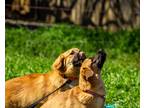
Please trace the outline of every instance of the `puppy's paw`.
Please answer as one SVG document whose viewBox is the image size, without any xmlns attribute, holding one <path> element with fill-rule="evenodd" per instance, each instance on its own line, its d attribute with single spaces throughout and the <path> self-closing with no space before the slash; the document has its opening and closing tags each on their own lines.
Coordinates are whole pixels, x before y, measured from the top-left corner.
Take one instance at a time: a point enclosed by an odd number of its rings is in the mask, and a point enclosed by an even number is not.
<svg viewBox="0 0 144 108">
<path fill-rule="evenodd" d="M 86 93 L 83 92 L 79 94 L 78 99 L 82 104 L 87 104 L 91 103 L 94 97 L 93 96 L 93 95 Z"/>
</svg>

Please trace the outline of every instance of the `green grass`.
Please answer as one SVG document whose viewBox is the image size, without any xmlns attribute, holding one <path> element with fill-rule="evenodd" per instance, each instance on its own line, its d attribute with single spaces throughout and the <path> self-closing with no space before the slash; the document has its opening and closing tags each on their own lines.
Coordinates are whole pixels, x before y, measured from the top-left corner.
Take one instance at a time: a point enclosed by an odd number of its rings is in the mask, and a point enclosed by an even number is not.
<svg viewBox="0 0 144 108">
<path fill-rule="evenodd" d="M 104 48 L 107 53 L 107 59 L 102 71 L 102 77 L 105 84 L 107 93 L 106 98 L 106 103 L 116 104 L 117 108 L 139 108 L 139 99 L 140 93 L 139 91 L 140 87 L 139 76 L 140 72 L 139 65 L 139 43 L 140 45 L 139 38 L 139 29 L 128 31 L 121 31 L 113 33 L 109 32 L 105 32 L 99 29 L 95 30 L 77 27 L 76 26 L 58 25 L 57 27 L 45 28 L 41 28 L 30 30 L 26 28 L 18 28 L 6 27 L 6 80 L 16 77 L 21 76 L 32 73 L 45 73 L 49 71 L 53 62 L 58 56 L 61 53 L 73 47 L 77 47 L 84 51 L 88 57 L 93 56 L 99 48 Z"/>
</svg>

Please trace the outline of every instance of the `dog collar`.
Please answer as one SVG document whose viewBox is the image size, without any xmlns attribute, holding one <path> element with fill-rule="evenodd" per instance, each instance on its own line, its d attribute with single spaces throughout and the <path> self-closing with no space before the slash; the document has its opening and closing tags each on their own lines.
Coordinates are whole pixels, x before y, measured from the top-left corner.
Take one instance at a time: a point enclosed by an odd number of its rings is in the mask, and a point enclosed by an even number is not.
<svg viewBox="0 0 144 108">
<path fill-rule="evenodd" d="M 70 77 L 67 79 L 74 80 L 78 80 L 78 78 L 76 77 Z"/>
<path fill-rule="evenodd" d="M 102 95 L 94 92 L 90 90 L 85 90 L 84 92 L 88 93 L 94 96 L 95 97 L 100 97 L 105 100 L 105 95 Z"/>
<path fill-rule="evenodd" d="M 61 74 L 62 77 L 66 79 L 68 79 L 72 81 L 74 80 L 78 80 L 78 77 L 73 77 L 75 76 L 71 77 L 67 77 L 65 74 Z"/>
</svg>

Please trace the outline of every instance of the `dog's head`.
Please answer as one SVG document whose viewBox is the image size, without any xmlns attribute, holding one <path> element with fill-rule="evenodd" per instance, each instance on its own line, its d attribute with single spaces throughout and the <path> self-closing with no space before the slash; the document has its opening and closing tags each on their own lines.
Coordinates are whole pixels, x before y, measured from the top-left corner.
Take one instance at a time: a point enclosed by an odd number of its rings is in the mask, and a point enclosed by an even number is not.
<svg viewBox="0 0 144 108">
<path fill-rule="evenodd" d="M 91 87 L 94 87 L 96 83 L 94 82 L 98 81 L 96 80 L 100 78 L 100 73 L 106 58 L 106 54 L 103 50 L 99 50 L 96 56 L 92 58 L 85 59 L 83 63 L 82 64 L 80 71 L 80 81 L 79 79 L 80 88 L 85 90 L 86 89 L 91 89 Z"/>
<path fill-rule="evenodd" d="M 68 78 L 69 77 L 78 77 L 79 75 L 80 67 L 82 63 L 86 57 L 84 52 L 81 51 L 77 48 L 73 48 L 71 49 L 70 49 L 67 51 L 63 53 L 57 58 L 53 64 L 53 68 L 54 70 L 58 70 L 60 73 L 62 75 Z"/>
</svg>

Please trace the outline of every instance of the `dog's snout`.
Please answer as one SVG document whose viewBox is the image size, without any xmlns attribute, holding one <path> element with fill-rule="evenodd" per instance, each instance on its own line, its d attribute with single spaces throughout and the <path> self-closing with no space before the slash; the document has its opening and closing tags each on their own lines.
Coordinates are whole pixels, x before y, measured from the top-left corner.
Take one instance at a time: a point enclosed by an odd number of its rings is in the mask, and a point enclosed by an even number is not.
<svg viewBox="0 0 144 108">
<path fill-rule="evenodd" d="M 75 59 L 73 61 L 74 66 L 81 66 L 82 63 L 86 57 L 84 52 L 77 52 L 79 53 L 75 53 L 74 57 L 75 55 Z"/>
<path fill-rule="evenodd" d="M 103 49 L 99 49 L 98 52 L 98 57 L 101 61 L 105 61 L 106 57 L 106 53 Z"/>
<path fill-rule="evenodd" d="M 106 57 L 106 54 L 104 50 L 103 49 L 99 49 L 98 52 L 99 55 Z"/>
<path fill-rule="evenodd" d="M 93 63 L 96 63 L 99 69 L 100 68 L 101 69 L 106 59 L 106 54 L 104 50 L 102 49 L 100 49 L 100 51 L 99 49 L 97 54 L 93 59 Z"/>
<path fill-rule="evenodd" d="M 97 64 L 99 68 L 103 68 L 102 67 L 106 59 L 106 53 L 103 49 L 99 49 L 98 53 L 97 62 L 99 64 Z"/>
<path fill-rule="evenodd" d="M 78 57 L 79 57 L 80 60 L 84 60 L 86 57 L 84 53 L 85 52 L 80 52 Z"/>
</svg>

